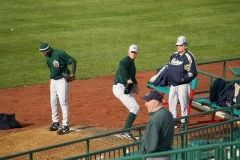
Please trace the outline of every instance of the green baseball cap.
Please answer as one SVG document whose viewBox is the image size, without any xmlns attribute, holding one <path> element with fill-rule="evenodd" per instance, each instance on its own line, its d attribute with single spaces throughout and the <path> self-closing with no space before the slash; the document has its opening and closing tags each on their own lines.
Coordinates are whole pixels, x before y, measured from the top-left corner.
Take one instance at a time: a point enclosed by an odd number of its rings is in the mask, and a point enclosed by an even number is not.
<svg viewBox="0 0 240 160">
<path fill-rule="evenodd" d="M 46 42 L 42 42 L 39 47 L 40 52 L 44 52 L 50 49 L 50 45 Z"/>
</svg>

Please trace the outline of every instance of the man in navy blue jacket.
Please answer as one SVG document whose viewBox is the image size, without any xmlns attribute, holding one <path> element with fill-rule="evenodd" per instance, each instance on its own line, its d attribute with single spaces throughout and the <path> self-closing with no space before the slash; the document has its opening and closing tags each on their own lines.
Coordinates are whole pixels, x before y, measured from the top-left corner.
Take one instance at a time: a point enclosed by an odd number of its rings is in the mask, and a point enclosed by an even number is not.
<svg viewBox="0 0 240 160">
<path fill-rule="evenodd" d="M 170 84 L 171 84 L 170 88 L 169 97 L 169 109 L 175 119 L 177 115 L 176 111 L 176 107 L 179 99 L 181 109 L 181 116 L 186 116 L 187 114 L 187 109 L 189 101 L 190 86 L 190 82 L 197 76 L 197 65 L 194 57 L 192 53 L 187 49 L 188 45 L 186 38 L 187 37 L 181 36 L 177 38 L 176 46 L 177 50 L 177 51 L 172 54 L 169 61 L 169 65 L 168 71 Z M 183 120 L 182 123 L 184 123 Z"/>
</svg>

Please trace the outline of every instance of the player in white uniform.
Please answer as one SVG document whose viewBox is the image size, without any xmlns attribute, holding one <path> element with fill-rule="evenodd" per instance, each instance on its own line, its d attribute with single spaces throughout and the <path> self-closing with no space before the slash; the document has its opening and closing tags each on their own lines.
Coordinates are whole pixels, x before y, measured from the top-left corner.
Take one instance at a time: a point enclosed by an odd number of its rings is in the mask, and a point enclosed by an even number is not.
<svg viewBox="0 0 240 160">
<path fill-rule="evenodd" d="M 73 80 L 75 77 L 76 64 L 76 60 L 69 56 L 66 52 L 56 49 L 50 47 L 49 44 L 44 42 L 45 43 L 41 43 L 39 49 L 42 54 L 46 56 L 47 64 L 49 68 L 50 72 L 50 95 L 52 115 L 52 123 L 50 127 L 49 126 L 49 131 L 57 131 L 58 134 L 65 134 L 70 132 L 69 125 L 68 127 L 69 119 L 69 109 L 68 98 L 69 82 L 66 81 L 63 77 L 63 73 L 69 73 Z M 59 125 L 58 108 L 58 104 L 60 104 L 62 111 L 62 127 L 58 131 Z M 71 71 L 68 69 L 68 65 L 71 65 Z"/>
<path fill-rule="evenodd" d="M 128 52 L 128 56 L 127 56 L 120 61 L 118 69 L 116 73 L 113 88 L 113 92 L 116 98 L 118 98 L 129 111 L 129 113 L 124 129 L 131 128 L 134 121 L 139 111 L 139 106 L 134 97 L 134 93 L 138 94 L 138 87 L 136 77 L 136 69 L 134 61 L 137 57 L 138 53 L 138 49 L 137 45 L 132 44 L 129 48 Z M 125 87 L 129 84 L 133 84 L 133 88 L 132 92 L 128 93 L 124 93 Z M 134 139 L 134 138 L 130 132 L 126 132 L 122 133 L 122 137 L 124 137 L 130 139 Z"/>
</svg>

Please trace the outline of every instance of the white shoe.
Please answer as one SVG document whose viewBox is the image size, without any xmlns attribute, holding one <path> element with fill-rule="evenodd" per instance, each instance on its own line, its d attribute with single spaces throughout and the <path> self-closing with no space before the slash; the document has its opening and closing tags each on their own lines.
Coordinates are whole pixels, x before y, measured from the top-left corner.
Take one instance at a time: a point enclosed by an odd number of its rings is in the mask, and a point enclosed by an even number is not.
<svg viewBox="0 0 240 160">
<path fill-rule="evenodd" d="M 130 140 L 131 141 L 136 141 L 137 139 L 131 134 L 133 133 L 127 132 L 123 132 L 117 135 L 116 136 L 123 139 L 123 138 L 126 139 Z"/>
</svg>

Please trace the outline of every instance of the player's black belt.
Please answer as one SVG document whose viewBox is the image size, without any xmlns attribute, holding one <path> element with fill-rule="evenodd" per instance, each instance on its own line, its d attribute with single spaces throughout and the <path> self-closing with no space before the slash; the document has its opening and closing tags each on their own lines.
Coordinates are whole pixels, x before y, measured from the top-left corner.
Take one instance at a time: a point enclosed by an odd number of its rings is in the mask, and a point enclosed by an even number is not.
<svg viewBox="0 0 240 160">
<path fill-rule="evenodd" d="M 52 78 L 50 79 L 58 80 L 64 78 L 62 77 L 58 77 L 56 78 Z"/>
<path fill-rule="evenodd" d="M 114 81 L 114 85 L 121 84 L 123 83 L 115 82 Z M 125 86 L 124 83 L 123 85 Z"/>
</svg>

